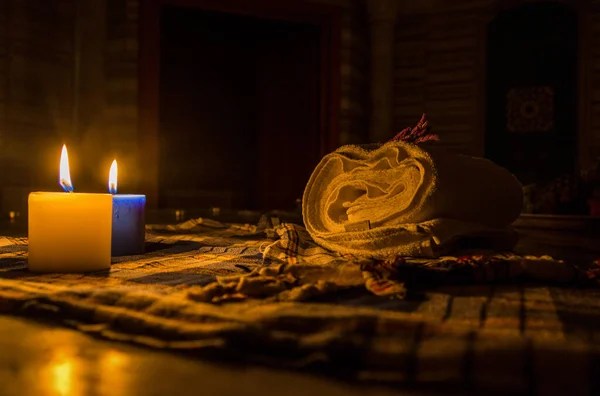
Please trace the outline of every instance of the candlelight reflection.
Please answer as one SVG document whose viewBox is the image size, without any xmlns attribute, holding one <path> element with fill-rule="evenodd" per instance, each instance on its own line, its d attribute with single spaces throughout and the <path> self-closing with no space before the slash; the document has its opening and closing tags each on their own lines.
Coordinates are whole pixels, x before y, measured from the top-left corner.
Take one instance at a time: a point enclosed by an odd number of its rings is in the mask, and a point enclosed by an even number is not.
<svg viewBox="0 0 600 396">
<path fill-rule="evenodd" d="M 54 389 L 58 394 L 63 395 L 67 395 L 71 394 L 73 385 L 73 371 L 72 362 L 67 360 L 60 363 L 56 364 L 51 368 L 52 376 L 52 385 Z"/>
<path fill-rule="evenodd" d="M 78 363 L 77 358 L 64 350 L 60 350 L 49 363 L 43 371 L 46 381 L 42 381 L 47 383 L 52 390 L 54 394 L 65 396 L 76 396 L 80 394 L 80 387 L 78 383 Z"/>
<path fill-rule="evenodd" d="M 15 211 L 9 211 L 8 215 L 10 224 L 14 224 L 16 222 L 16 218 L 20 216 L 20 213 Z"/>
<path fill-rule="evenodd" d="M 101 361 L 101 369 L 104 371 L 119 371 L 125 368 L 125 364 L 127 359 L 126 355 L 117 351 L 110 350 L 103 354 Z"/>
<path fill-rule="evenodd" d="M 113 396 L 130 395 L 134 394 L 133 389 L 135 386 L 131 379 L 131 370 L 135 368 L 132 364 L 130 357 L 123 353 L 115 350 L 108 350 L 99 357 L 98 363 L 98 371 L 102 373 L 102 388 L 106 390 L 106 393 Z"/>
<path fill-rule="evenodd" d="M 131 370 L 135 370 L 136 365 L 128 354 L 112 349 L 97 349 L 85 351 L 79 346 L 77 347 L 68 347 L 53 351 L 50 359 L 45 362 L 41 368 L 35 371 L 39 388 L 34 394 L 52 396 L 81 396 L 91 394 L 90 389 L 95 389 L 94 394 L 117 396 L 127 396 L 136 394 L 133 390 L 137 384 Z"/>
<path fill-rule="evenodd" d="M 73 188 L 70 175 L 68 156 L 66 145 L 63 145 L 61 156 L 60 165 L 59 183 L 66 192 L 72 192 Z"/>
</svg>

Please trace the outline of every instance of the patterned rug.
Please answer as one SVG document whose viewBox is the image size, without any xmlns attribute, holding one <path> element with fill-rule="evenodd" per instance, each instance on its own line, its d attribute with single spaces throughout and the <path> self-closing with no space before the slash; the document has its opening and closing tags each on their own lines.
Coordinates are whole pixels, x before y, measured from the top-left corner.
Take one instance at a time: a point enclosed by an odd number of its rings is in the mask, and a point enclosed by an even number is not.
<svg viewBox="0 0 600 396">
<path fill-rule="evenodd" d="M 404 258 L 381 261 L 339 255 L 316 246 L 302 227 L 264 218 L 257 225 L 227 224 L 202 218 L 171 226 L 148 226 L 146 255 L 114 259 L 110 271 L 90 274 L 33 274 L 26 271 L 27 240 L 18 238 L 0 237 L 0 313 L 50 318 L 99 337 L 209 357 L 313 371 L 355 380 L 400 384 L 425 390 L 441 386 L 448 390 L 522 394 L 596 394 L 600 389 L 600 356 L 595 342 L 600 326 L 600 291 L 597 287 L 598 263 L 581 266 L 544 257 L 520 257 L 511 253 L 473 252 L 431 260 Z"/>
</svg>

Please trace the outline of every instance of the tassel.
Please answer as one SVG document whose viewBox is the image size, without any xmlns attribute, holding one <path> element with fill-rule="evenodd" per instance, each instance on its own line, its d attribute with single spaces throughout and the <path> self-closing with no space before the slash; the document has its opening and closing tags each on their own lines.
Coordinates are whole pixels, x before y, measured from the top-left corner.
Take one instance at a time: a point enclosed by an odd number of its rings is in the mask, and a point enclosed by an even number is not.
<svg viewBox="0 0 600 396">
<path fill-rule="evenodd" d="M 429 126 L 426 118 L 426 114 L 424 113 L 419 121 L 416 126 L 412 128 L 408 127 L 404 129 L 391 139 L 390 142 L 397 141 L 402 141 L 408 143 L 416 144 L 423 143 L 429 141 L 438 141 L 440 136 L 430 133 L 428 130 Z"/>
</svg>

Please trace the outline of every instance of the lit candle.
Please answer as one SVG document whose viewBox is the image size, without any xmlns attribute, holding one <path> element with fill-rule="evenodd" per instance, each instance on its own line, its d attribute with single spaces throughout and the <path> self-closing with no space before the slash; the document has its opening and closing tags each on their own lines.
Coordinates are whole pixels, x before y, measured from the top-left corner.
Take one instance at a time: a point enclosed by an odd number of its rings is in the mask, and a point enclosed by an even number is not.
<svg viewBox="0 0 600 396">
<path fill-rule="evenodd" d="M 118 171 L 117 162 L 115 159 L 111 166 L 109 174 L 109 191 L 113 196 L 112 240 L 112 256 L 136 255 L 144 253 L 145 235 L 145 205 L 146 199 L 145 195 L 133 195 L 117 194 L 117 177 Z"/>
<path fill-rule="evenodd" d="M 28 236 L 29 240 L 28 269 L 34 272 L 74 272 L 81 273 L 110 269 L 111 259 L 111 242 L 113 198 L 111 194 L 96 194 L 74 193 L 70 175 L 67 150 L 63 145 L 60 166 L 60 175 L 59 182 L 65 191 L 61 193 L 51 192 L 34 192 L 29 195 L 28 204 Z"/>
</svg>

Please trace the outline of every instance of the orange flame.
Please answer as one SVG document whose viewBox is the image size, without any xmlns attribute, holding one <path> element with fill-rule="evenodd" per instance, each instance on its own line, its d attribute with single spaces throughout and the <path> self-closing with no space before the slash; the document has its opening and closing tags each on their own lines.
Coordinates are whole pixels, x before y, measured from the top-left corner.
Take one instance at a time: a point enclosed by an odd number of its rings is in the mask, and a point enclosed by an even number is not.
<svg viewBox="0 0 600 396">
<path fill-rule="evenodd" d="M 59 183 L 66 192 L 73 192 L 73 186 L 71 181 L 69 165 L 68 156 L 66 145 L 63 145 L 61 156 L 60 164 Z"/>
<path fill-rule="evenodd" d="M 109 180 L 108 184 L 109 188 L 109 192 L 112 194 L 116 194 L 117 192 L 117 180 L 118 168 L 116 158 L 112 163 L 109 173 Z"/>
</svg>

